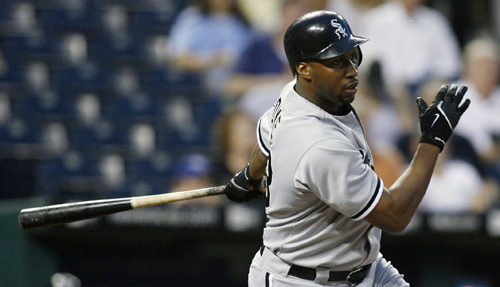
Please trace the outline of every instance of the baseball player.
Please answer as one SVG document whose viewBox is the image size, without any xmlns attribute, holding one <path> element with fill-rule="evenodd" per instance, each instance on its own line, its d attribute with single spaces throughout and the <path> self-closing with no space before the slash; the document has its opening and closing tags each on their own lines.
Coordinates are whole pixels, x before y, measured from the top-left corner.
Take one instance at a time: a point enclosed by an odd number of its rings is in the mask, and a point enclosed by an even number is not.
<svg viewBox="0 0 500 287">
<path fill-rule="evenodd" d="M 417 99 L 422 134 L 418 148 L 410 165 L 393 186 L 386 188 L 374 170 L 372 155 L 365 139 L 362 125 L 351 103 L 355 98 L 358 82 L 358 67 L 362 60 L 360 46 L 368 40 L 353 35 L 345 19 L 337 13 L 326 11 L 316 11 L 303 16 L 290 25 L 285 35 L 284 44 L 289 65 L 296 78 L 284 87 L 275 105 L 260 118 L 257 131 L 258 143 L 248 165 L 231 179 L 224 190 L 228 198 L 240 202 L 259 196 L 259 185 L 263 176 L 268 178 L 266 213 L 268 218 L 263 235 L 263 246 L 256 254 L 250 267 L 248 286 L 409 286 L 398 271 L 380 253 L 381 230 L 395 233 L 402 232 L 409 223 L 426 191 L 437 158 L 460 118 L 470 104 L 468 99 L 461 103 L 467 88 L 454 85 L 441 87 L 433 103 L 429 107 L 422 98 Z"/>
</svg>

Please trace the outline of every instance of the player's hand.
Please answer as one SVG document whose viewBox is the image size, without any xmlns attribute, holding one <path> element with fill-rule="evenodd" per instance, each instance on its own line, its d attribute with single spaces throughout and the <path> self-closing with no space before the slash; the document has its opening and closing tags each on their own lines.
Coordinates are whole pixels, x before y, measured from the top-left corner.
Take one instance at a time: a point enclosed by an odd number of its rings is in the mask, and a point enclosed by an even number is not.
<svg viewBox="0 0 500 287">
<path fill-rule="evenodd" d="M 455 83 L 450 86 L 442 85 L 434 100 L 430 106 L 420 97 L 417 98 L 417 103 L 419 111 L 420 124 L 422 135 L 420 139 L 420 143 L 428 143 L 437 146 L 442 151 L 446 142 L 450 137 L 460 118 L 470 104 L 470 100 L 467 99 L 460 105 L 467 90 L 466 85 L 459 88 Z"/>
<path fill-rule="evenodd" d="M 243 202 L 248 201 L 257 197 L 262 194 L 260 188 L 262 179 L 255 179 L 250 176 L 249 171 L 249 166 L 247 163 L 247 166 L 236 174 L 225 187 L 224 192 L 230 201 Z"/>
</svg>

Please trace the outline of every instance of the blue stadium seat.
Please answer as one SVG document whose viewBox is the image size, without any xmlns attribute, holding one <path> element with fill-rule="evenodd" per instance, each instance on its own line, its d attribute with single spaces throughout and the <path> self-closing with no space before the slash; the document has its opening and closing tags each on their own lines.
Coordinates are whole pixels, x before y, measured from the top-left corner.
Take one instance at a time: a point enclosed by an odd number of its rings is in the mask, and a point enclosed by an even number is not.
<svg viewBox="0 0 500 287">
<path fill-rule="evenodd" d="M 71 126 L 69 130 L 69 138 L 71 146 L 87 154 L 99 154 L 103 152 L 114 151 L 121 154 L 126 154 L 130 152 L 130 142 L 128 136 L 128 127 L 123 125 L 118 124 L 109 119 L 105 119 L 103 118 L 96 123 L 90 126 L 78 125 Z"/>
<path fill-rule="evenodd" d="M 156 43 L 157 37 L 153 36 L 147 36 L 143 35 L 139 36 L 135 36 L 129 33 L 116 33 L 97 41 L 89 42 L 89 57 L 94 60 L 102 64 L 106 67 L 114 69 L 126 66 L 134 67 L 134 69 L 142 70 L 146 70 L 158 64 L 155 55 L 154 46 Z"/>
<path fill-rule="evenodd" d="M 45 5 L 37 10 L 38 14 L 37 19 L 39 23 L 47 33 L 54 34 L 81 33 L 90 39 L 99 38 L 104 37 L 103 22 L 103 11 L 99 9 L 94 9 L 84 1 L 82 1 L 73 6 L 74 1 L 53 1 L 56 2 L 61 2 L 57 4 Z"/>
<path fill-rule="evenodd" d="M 74 95 L 85 93 L 107 94 L 112 93 L 113 87 L 113 71 L 103 69 L 94 62 L 88 62 L 81 65 L 75 65 L 54 71 L 54 86 L 61 94 Z"/>
<path fill-rule="evenodd" d="M 8 1 L 2 0 L 0 3 L 0 37 L 15 37 L 24 35 L 36 29 L 37 24 L 36 21 L 36 11 L 35 6 L 31 3 L 27 1 Z"/>
<path fill-rule="evenodd" d="M 41 144 L 41 125 L 34 120 L 30 119 L 22 118 L 15 115 L 5 126 L 5 137 L 2 143 L 11 145 L 32 144 Z"/>
<path fill-rule="evenodd" d="M 152 94 L 156 95 L 162 98 L 171 98 L 180 94 L 185 94 L 192 98 L 201 97 L 205 96 L 200 75 L 196 73 L 192 73 L 179 71 L 165 65 L 165 66 L 152 69 L 141 73 L 141 86 Z"/>
<path fill-rule="evenodd" d="M 4 53 L 9 55 L 10 58 L 19 64 L 27 64 L 36 61 L 40 61 L 46 63 L 51 67 L 58 67 L 70 64 L 70 52 L 68 44 L 70 39 L 76 39 L 78 36 L 82 41 L 86 41 L 83 35 L 75 34 L 56 34 L 46 33 L 40 29 L 21 37 L 11 38 L 7 40 L 2 48 Z"/>
<path fill-rule="evenodd" d="M 9 60 L 9 62 L 5 68 L 6 69 L 0 76 L 0 91 L 8 93 L 13 96 L 19 95 L 23 95 L 26 91 L 25 80 L 26 70 L 24 66 L 20 65 L 11 64 Z"/>
<path fill-rule="evenodd" d="M 14 98 L 12 103 L 13 113 L 27 118 L 66 119 L 72 117 L 74 113 L 74 106 L 73 97 L 64 96 L 53 90 L 45 90 L 37 93 L 27 94 L 23 97 L 18 97 Z"/>
<path fill-rule="evenodd" d="M 134 12 L 133 10 L 130 14 L 130 29 L 133 34 L 138 36 L 149 35 L 168 35 L 171 27 L 174 21 L 177 10 L 153 10 L 151 11 L 140 11 Z"/>
<path fill-rule="evenodd" d="M 175 160 L 172 154 L 162 151 L 160 151 L 146 158 L 134 158 L 127 161 L 127 166 L 128 176 L 130 180 L 130 192 L 134 195 L 143 195 L 163 193 L 168 192 L 173 172 L 173 164 Z"/>
<path fill-rule="evenodd" d="M 177 148 L 189 147 L 202 148 L 210 147 L 212 141 L 213 125 L 222 110 L 222 104 L 217 100 L 198 100 L 180 96 L 177 98 L 167 99 L 161 104 L 163 112 L 163 116 L 165 123 L 159 134 L 159 138 L 160 146 L 171 146 Z"/>
<path fill-rule="evenodd" d="M 126 96 L 118 97 L 120 96 L 108 97 L 107 100 L 103 101 L 102 110 L 103 117 L 112 118 L 116 121 L 144 121 L 153 123 L 159 120 L 159 110 L 156 102 L 156 98 L 151 96 L 145 92 L 140 91 Z"/>
<path fill-rule="evenodd" d="M 76 150 L 71 150 L 63 155 L 54 159 L 42 161 L 39 166 L 38 173 L 38 185 L 42 194 L 58 200 L 64 200 L 68 201 L 75 200 L 88 200 L 103 197 L 99 184 L 99 169 L 98 162 L 94 159 L 86 156 L 82 153 Z"/>
</svg>

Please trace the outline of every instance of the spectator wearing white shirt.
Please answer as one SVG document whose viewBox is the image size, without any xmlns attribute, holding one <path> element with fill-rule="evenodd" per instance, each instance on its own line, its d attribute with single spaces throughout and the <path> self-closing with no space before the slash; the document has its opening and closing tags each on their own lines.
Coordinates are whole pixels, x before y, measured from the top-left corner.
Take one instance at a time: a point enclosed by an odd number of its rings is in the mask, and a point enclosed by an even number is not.
<svg viewBox="0 0 500 287">
<path fill-rule="evenodd" d="M 417 84 L 429 78 L 441 78 L 450 79 L 459 77 L 461 69 L 460 49 L 457 39 L 447 19 L 438 11 L 424 5 L 425 0 L 392 0 L 370 11 L 366 16 L 367 36 L 371 42 L 364 51 L 364 56 L 379 60 L 382 65 L 384 77 L 388 82 L 396 81 L 408 84 Z"/>
<path fill-rule="evenodd" d="M 327 10 L 335 11 L 343 16 L 344 18 L 349 19 L 349 26 L 355 33 L 360 35 L 364 35 L 366 30 L 366 26 L 370 24 L 365 20 L 365 16 L 371 10 L 380 5 L 384 3 L 384 0 L 328 0 L 325 6 Z"/>
<path fill-rule="evenodd" d="M 499 84 L 500 72 L 500 48 L 497 42 L 491 39 L 485 38 L 480 38 L 471 41 L 466 44 L 463 55 L 465 67 L 463 79 L 460 84 L 468 86 L 469 88 L 467 95 L 474 103 L 468 111 L 462 124 L 458 125 L 456 129 L 456 133 L 465 137 L 469 140 L 480 157 L 494 175 L 499 177 L 499 171 L 494 169 L 495 165 L 498 166 L 500 161 L 500 145 L 499 141 L 500 135 L 500 88 Z"/>
<path fill-rule="evenodd" d="M 424 5 L 425 0 L 391 0 L 373 9 L 367 13 L 365 18 L 366 36 L 370 39 L 363 51 L 364 60 L 368 62 L 380 62 L 383 78 L 397 105 L 404 129 L 408 130 L 414 127 L 411 119 L 416 117 L 414 106 L 415 93 L 418 89 L 420 84 L 431 78 L 456 79 L 460 77 L 461 71 L 461 61 L 459 44 L 449 22 L 441 12 Z"/>
<path fill-rule="evenodd" d="M 446 213 L 453 213 L 484 212 L 494 203 L 497 192 L 495 188 L 482 180 L 481 176 L 474 166 L 463 160 L 454 158 L 449 154 L 449 148 L 445 148 L 438 160 L 426 194 L 421 203 L 419 210 L 427 212 Z"/>
</svg>

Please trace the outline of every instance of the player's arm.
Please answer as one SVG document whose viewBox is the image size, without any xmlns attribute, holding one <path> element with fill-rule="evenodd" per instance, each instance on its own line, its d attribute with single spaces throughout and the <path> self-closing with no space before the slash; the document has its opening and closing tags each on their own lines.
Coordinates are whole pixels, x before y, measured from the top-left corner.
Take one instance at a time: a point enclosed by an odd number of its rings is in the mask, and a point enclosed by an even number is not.
<svg viewBox="0 0 500 287">
<path fill-rule="evenodd" d="M 246 167 L 237 173 L 229 182 L 225 187 L 224 192 L 229 199 L 233 201 L 240 202 L 248 201 L 257 197 L 265 191 L 263 186 L 263 182 L 267 164 L 267 156 L 263 153 L 258 145 L 256 145 L 253 150 L 250 160 Z"/>
<path fill-rule="evenodd" d="M 451 87 L 442 86 L 430 108 L 421 97 L 417 99 L 420 115 L 420 122 L 422 134 L 419 145 L 411 163 L 407 169 L 389 189 L 385 188 L 383 193 L 377 205 L 364 219 L 383 230 L 396 233 L 404 231 L 413 216 L 423 197 L 429 184 L 437 158 L 447 140 L 451 135 L 461 116 L 471 103 L 468 99 L 461 105 L 460 104 L 468 88 L 462 87 L 457 91 L 457 86 L 453 84 Z"/>
</svg>

